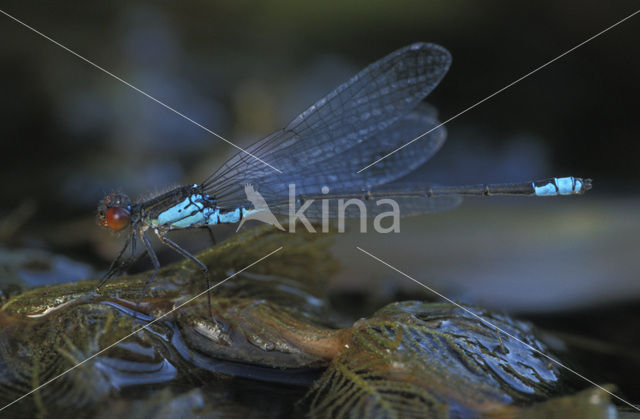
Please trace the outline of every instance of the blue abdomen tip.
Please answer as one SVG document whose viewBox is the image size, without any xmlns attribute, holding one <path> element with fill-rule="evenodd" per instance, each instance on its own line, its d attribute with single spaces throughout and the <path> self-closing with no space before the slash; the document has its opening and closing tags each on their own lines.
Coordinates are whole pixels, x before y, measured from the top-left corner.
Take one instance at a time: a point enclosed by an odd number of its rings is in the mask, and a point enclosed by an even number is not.
<svg viewBox="0 0 640 419">
<path fill-rule="evenodd" d="M 545 184 L 540 186 L 536 186 L 535 181 L 533 184 L 534 192 L 536 196 L 553 196 L 557 195 L 558 192 L 556 186 L 553 182 L 549 182 Z"/>
<path fill-rule="evenodd" d="M 555 181 L 558 188 L 558 193 L 561 195 L 567 195 L 572 194 L 580 190 L 576 190 L 577 184 L 574 177 L 564 177 L 562 178 L 555 178 Z"/>
<path fill-rule="evenodd" d="M 590 188 L 590 181 L 588 178 L 586 182 L 579 178 L 571 177 L 562 177 L 560 178 L 554 178 L 543 181 L 533 182 L 534 195 L 539 196 L 549 196 L 564 195 L 581 194 Z"/>
</svg>

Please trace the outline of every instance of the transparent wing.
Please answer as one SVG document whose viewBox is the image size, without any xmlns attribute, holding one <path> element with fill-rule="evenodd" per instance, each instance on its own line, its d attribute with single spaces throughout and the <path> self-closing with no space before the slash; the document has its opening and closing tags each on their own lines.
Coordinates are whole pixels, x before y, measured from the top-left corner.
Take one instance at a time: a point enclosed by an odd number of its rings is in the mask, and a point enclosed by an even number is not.
<svg viewBox="0 0 640 419">
<path fill-rule="evenodd" d="M 462 197 L 458 196 L 423 197 L 385 197 L 381 196 L 375 199 L 357 199 L 358 203 L 349 204 L 340 209 L 338 199 L 327 196 L 326 209 L 323 209 L 323 203 L 319 196 L 304 210 L 303 214 L 310 222 L 322 222 L 325 213 L 327 219 L 346 218 L 374 217 L 379 214 L 397 211 L 399 216 L 404 217 L 446 211 L 456 207 L 462 202 Z M 282 205 L 270 208 L 273 213 L 286 216 L 290 214 L 290 205 Z M 300 205 L 296 205 L 294 212 L 301 209 Z M 384 199 L 392 200 L 397 206 L 392 204 Z M 346 205 L 349 199 L 341 198 Z M 360 198 L 358 195 L 353 198 Z"/>
<path fill-rule="evenodd" d="M 434 109 L 426 104 L 422 104 L 391 126 L 369 138 L 367 142 L 350 149 L 338 156 L 292 169 L 292 171 L 280 174 L 274 171 L 253 183 L 254 188 L 264 196 L 268 203 L 282 201 L 284 197 L 288 197 L 290 184 L 295 184 L 295 195 L 320 194 L 323 187 L 328 187 L 331 193 L 343 193 L 347 191 L 358 191 L 397 180 L 419 167 L 438 151 L 446 139 L 446 131 L 442 127 L 430 133 L 420 142 L 416 142 L 387 158 L 363 173 L 357 173 L 358 169 L 404 144 L 408 138 L 413 138 L 439 125 Z M 242 180 L 233 184 L 229 183 L 225 189 L 214 190 L 212 194 L 216 196 L 217 204 L 222 207 L 231 208 L 248 204 Z"/>
<path fill-rule="evenodd" d="M 393 183 L 373 187 L 348 190 L 338 193 L 330 192 L 326 194 L 320 193 L 305 195 L 296 195 L 296 199 L 292 204 L 289 197 L 279 200 L 269 196 L 265 197 L 271 210 L 274 214 L 287 215 L 301 211 L 304 216 L 311 221 L 321 222 L 323 218 L 346 218 L 373 217 L 379 214 L 392 212 L 396 213 L 401 217 L 444 211 L 454 208 L 462 202 L 462 196 L 455 194 L 439 195 L 435 196 L 430 192 L 434 189 L 432 185 L 417 183 Z M 353 197 L 354 201 L 350 201 Z"/>
<path fill-rule="evenodd" d="M 440 46 L 426 43 L 417 43 L 398 50 L 370 65 L 298 116 L 285 128 L 259 141 L 246 150 L 259 157 L 285 173 L 299 173 L 306 168 L 341 157 L 349 150 L 360 144 L 365 144 L 376 135 L 386 131 L 421 102 L 437 85 L 448 70 L 451 60 L 450 53 Z M 275 179 L 277 172 L 246 153 L 238 152 L 201 184 L 211 194 L 222 193 L 235 189 L 242 183 L 257 183 L 262 179 Z M 370 146 L 364 149 L 370 151 L 374 148 Z"/>
</svg>

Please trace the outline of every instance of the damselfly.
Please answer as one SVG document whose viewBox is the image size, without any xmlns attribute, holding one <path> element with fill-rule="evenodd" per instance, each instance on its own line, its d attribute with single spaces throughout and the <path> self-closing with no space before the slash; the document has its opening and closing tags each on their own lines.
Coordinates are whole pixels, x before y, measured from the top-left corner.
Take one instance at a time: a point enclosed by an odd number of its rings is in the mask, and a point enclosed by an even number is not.
<svg viewBox="0 0 640 419">
<path fill-rule="evenodd" d="M 290 214 L 304 206 L 306 219 L 317 221 L 324 217 L 359 217 L 365 208 L 369 217 L 380 213 L 382 208 L 375 203 L 376 198 L 392 198 L 398 205 L 402 216 L 446 210 L 459 204 L 462 196 L 522 195 L 545 196 L 581 194 L 592 187 L 590 179 L 565 177 L 518 183 L 453 186 L 437 186 L 419 183 L 395 183 L 400 179 L 424 163 L 440 149 L 446 138 L 445 128 L 440 127 L 434 109 L 421 101 L 440 83 L 451 63 L 450 53 L 441 46 L 427 43 L 417 43 L 398 50 L 370 65 L 303 112 L 284 128 L 255 143 L 244 152 L 239 152 L 201 183 L 179 187 L 149 200 L 134 203 L 125 194 L 110 194 L 99 204 L 99 224 L 116 231 L 130 229 L 127 242 L 98 285 L 123 271 L 134 259 L 137 240 L 142 242 L 154 265 L 153 279 L 161 266 L 146 234 L 150 230 L 167 246 L 193 262 L 206 274 L 208 268 L 194 256 L 166 236 L 168 232 L 178 229 L 205 228 L 224 223 L 237 223 L 260 212 L 271 211 L 276 214 Z M 342 213 L 333 206 L 326 207 L 313 200 L 338 200 L 361 197 L 361 205 L 344 208 Z M 424 137 L 363 171 L 359 170 L 395 150 L 412 139 L 429 131 Z M 251 193 L 265 202 L 263 208 L 256 205 Z M 295 199 L 290 196 L 291 184 L 295 189 Z M 128 248 L 132 249 L 129 257 L 124 256 Z"/>
</svg>

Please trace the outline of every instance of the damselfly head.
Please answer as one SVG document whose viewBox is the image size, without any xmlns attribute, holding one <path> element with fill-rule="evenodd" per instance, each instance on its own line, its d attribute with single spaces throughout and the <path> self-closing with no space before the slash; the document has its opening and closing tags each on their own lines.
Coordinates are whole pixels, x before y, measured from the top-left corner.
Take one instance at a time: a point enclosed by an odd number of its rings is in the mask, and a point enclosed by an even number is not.
<svg viewBox="0 0 640 419">
<path fill-rule="evenodd" d="M 109 228 L 115 231 L 121 230 L 127 227 L 130 223 L 131 202 L 127 195 L 116 193 L 108 195 L 100 202 L 98 208 L 98 223 L 100 226 Z"/>
</svg>

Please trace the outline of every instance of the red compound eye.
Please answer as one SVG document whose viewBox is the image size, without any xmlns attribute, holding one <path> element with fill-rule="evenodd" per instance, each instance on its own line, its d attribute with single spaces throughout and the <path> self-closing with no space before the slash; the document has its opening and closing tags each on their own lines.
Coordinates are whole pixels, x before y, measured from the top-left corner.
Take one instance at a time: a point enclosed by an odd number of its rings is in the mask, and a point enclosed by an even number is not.
<svg viewBox="0 0 640 419">
<path fill-rule="evenodd" d="M 130 214 L 128 210 L 124 208 L 115 207 L 107 209 L 105 217 L 105 224 L 110 228 L 116 231 L 121 230 L 129 225 L 130 219 Z"/>
</svg>

